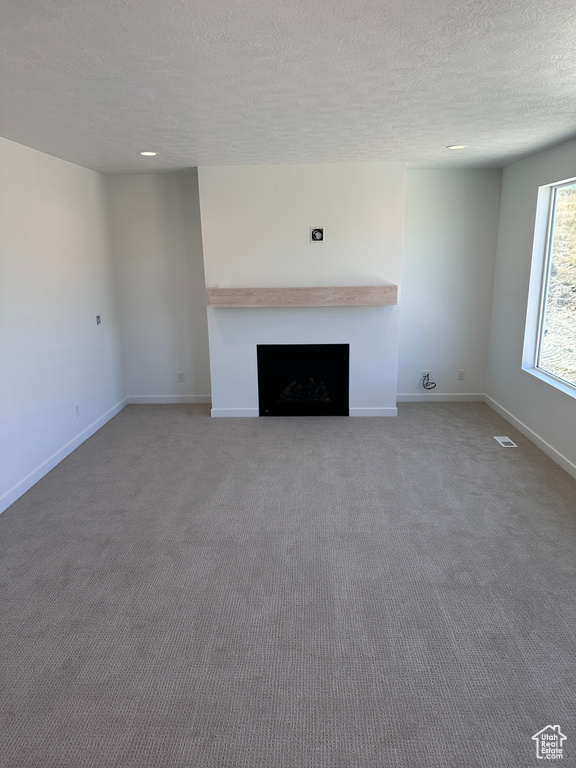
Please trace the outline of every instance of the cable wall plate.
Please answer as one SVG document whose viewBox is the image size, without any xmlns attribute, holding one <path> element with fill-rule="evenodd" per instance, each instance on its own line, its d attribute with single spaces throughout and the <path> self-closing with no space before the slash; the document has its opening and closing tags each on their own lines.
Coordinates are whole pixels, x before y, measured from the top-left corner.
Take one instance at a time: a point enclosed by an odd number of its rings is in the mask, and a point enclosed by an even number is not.
<svg viewBox="0 0 576 768">
<path fill-rule="evenodd" d="M 505 436 L 494 436 L 494 440 L 495 439 L 504 447 L 518 447 L 509 437 Z"/>
<path fill-rule="evenodd" d="M 317 226 L 315 227 L 310 227 L 310 243 L 323 243 L 325 240 L 325 226 Z"/>
</svg>

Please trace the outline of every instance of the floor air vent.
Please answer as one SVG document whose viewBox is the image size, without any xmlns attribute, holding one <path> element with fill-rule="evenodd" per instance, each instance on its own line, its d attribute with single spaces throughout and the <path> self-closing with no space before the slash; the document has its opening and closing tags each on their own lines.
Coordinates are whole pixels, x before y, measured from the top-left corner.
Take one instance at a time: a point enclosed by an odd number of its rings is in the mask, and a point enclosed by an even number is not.
<svg viewBox="0 0 576 768">
<path fill-rule="evenodd" d="M 502 446 L 507 447 L 518 447 L 509 437 L 505 436 L 495 436 L 495 438 Z"/>
</svg>

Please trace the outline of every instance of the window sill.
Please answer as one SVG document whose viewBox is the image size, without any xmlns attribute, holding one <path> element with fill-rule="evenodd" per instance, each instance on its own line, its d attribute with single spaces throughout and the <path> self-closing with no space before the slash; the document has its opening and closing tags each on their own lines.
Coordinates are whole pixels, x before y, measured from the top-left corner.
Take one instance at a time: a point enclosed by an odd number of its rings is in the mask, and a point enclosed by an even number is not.
<svg viewBox="0 0 576 768">
<path fill-rule="evenodd" d="M 574 399 L 576 399 L 576 387 L 553 375 L 535 367 L 525 367 L 523 370 L 528 373 Z"/>
</svg>

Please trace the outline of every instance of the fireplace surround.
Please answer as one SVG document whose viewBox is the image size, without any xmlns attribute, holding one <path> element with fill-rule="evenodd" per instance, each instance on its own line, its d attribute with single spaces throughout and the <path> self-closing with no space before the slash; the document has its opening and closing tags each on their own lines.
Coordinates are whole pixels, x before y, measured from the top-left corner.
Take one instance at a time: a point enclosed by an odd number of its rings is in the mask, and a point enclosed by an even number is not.
<svg viewBox="0 0 576 768">
<path fill-rule="evenodd" d="M 397 288 L 400 279 L 403 234 L 405 169 L 402 163 L 330 163 L 311 165 L 253 166 L 206 166 L 198 169 L 207 306 L 212 404 L 211 414 L 216 417 L 259 417 L 257 344 L 349 344 L 349 417 L 395 416 L 398 362 L 398 323 Z M 310 226 L 321 223 L 331 235 L 321 244 L 309 243 Z"/>
</svg>

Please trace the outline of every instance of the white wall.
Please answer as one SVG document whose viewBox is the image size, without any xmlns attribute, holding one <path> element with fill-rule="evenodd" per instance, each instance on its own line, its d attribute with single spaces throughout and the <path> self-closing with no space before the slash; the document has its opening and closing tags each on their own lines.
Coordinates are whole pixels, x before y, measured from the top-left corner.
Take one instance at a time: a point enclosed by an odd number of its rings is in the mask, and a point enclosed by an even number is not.
<svg viewBox="0 0 576 768">
<path fill-rule="evenodd" d="M 399 400 L 482 399 L 485 392 L 500 198 L 502 170 L 410 170 L 406 172 L 406 211 L 400 311 L 400 343 L 398 384 Z M 421 384 L 422 370 L 429 370 L 437 388 L 426 393 Z M 465 380 L 460 382 L 456 376 L 459 369 L 465 370 Z"/>
<path fill-rule="evenodd" d="M 206 281 L 209 286 L 295 286 L 366 285 L 400 281 L 404 204 L 404 169 L 402 164 L 373 164 L 231 167 L 207 167 L 199 169 L 200 196 Z M 256 343 L 350 343 L 350 407 L 352 415 L 390 415 L 395 413 L 397 364 L 397 307 L 359 308 L 313 308 L 209 309 L 209 322 L 213 415 L 258 415 Z M 322 244 L 309 243 L 311 226 L 325 226 L 327 240 Z"/>
<path fill-rule="evenodd" d="M 112 176 L 106 179 L 108 195 L 111 238 L 115 264 L 127 393 L 130 402 L 209 402 L 210 393 L 207 320 L 198 193 L 197 170 L 156 175 Z M 184 374 L 185 383 L 177 383 L 178 371 Z"/>
<path fill-rule="evenodd" d="M 487 390 L 490 404 L 506 417 L 570 472 L 576 476 L 576 399 L 521 369 L 538 186 L 576 176 L 576 141 L 571 141 L 512 164 L 504 169 L 493 305 Z"/>
<path fill-rule="evenodd" d="M 104 194 L 103 176 L 0 138 L 0 442 L 0 511 L 11 503 L 122 407 L 125 395 L 116 322 Z M 102 314 L 102 325 L 96 327 L 95 314 Z M 79 418 L 75 414 L 75 403 L 81 408 Z"/>
</svg>

